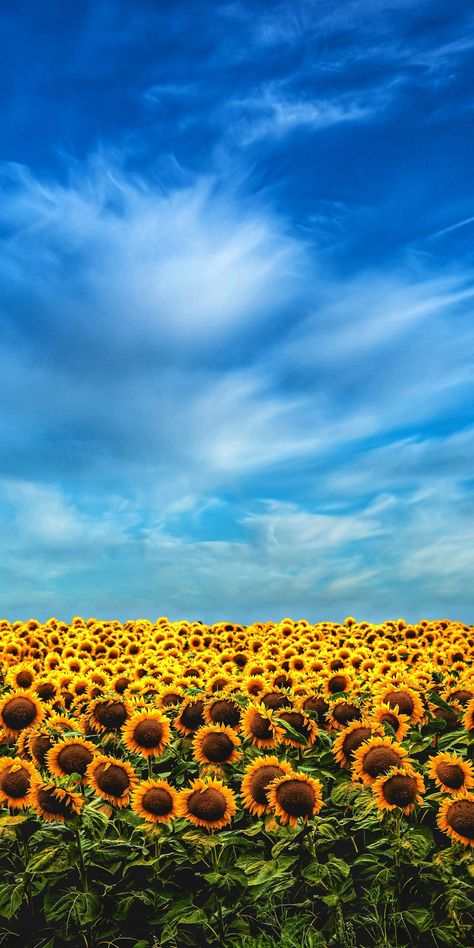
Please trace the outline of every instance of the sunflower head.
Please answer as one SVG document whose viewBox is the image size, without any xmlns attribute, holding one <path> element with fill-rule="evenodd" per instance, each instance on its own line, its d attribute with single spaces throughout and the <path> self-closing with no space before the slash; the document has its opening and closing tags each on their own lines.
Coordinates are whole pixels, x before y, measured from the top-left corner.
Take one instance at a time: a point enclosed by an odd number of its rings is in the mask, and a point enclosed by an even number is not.
<svg viewBox="0 0 474 948">
<path fill-rule="evenodd" d="M 127 748 L 146 758 L 153 756 L 160 756 L 170 740 L 170 723 L 164 714 L 159 710 L 147 710 L 145 711 L 138 711 L 130 717 L 123 729 L 123 739 Z"/>
<path fill-rule="evenodd" d="M 277 725 L 274 719 L 273 713 L 262 704 L 249 704 L 245 712 L 243 719 L 243 733 L 246 739 L 253 745 L 262 749 L 269 748 L 273 748 L 280 742 L 283 732 L 282 728 Z"/>
<path fill-rule="evenodd" d="M 183 735 L 190 735 L 194 733 L 205 724 L 204 715 L 205 702 L 203 698 L 187 697 L 184 701 L 174 723 L 175 728 Z"/>
<path fill-rule="evenodd" d="M 46 754 L 45 760 L 50 773 L 60 778 L 66 777 L 75 774 L 80 775 L 81 781 L 85 779 L 85 775 L 87 768 L 92 761 L 94 757 L 96 750 L 95 746 L 89 741 L 78 736 L 71 738 L 62 740 L 51 747 Z"/>
<path fill-rule="evenodd" d="M 247 766 L 241 788 L 241 794 L 246 808 L 254 815 L 259 817 L 266 813 L 271 811 L 267 793 L 269 785 L 276 779 L 292 773 L 292 767 L 285 761 L 279 761 L 275 756 L 263 756 Z"/>
<path fill-rule="evenodd" d="M 228 694 L 221 693 L 219 694 L 214 694 L 212 698 L 207 701 L 204 711 L 204 717 L 207 724 L 222 724 L 234 728 L 237 732 L 240 728 L 241 718 L 241 710 L 237 702 Z"/>
<path fill-rule="evenodd" d="M 89 783 L 100 797 L 109 801 L 118 807 L 126 806 L 138 780 L 137 776 L 128 762 L 103 755 L 98 755 L 88 766 L 86 774 Z"/>
<path fill-rule="evenodd" d="M 430 758 L 428 769 L 428 774 L 442 790 L 453 795 L 460 795 L 474 786 L 474 774 L 473 765 L 469 762 L 465 761 L 461 756 L 454 753 L 441 753 Z"/>
<path fill-rule="evenodd" d="M 37 726 L 43 718 L 45 713 L 40 701 L 32 691 L 22 690 L 11 693 L 5 695 L 0 702 L 0 723 L 3 729 L 4 734 L 15 738 L 24 730 Z"/>
<path fill-rule="evenodd" d="M 416 803 L 422 802 L 422 795 L 425 791 L 424 780 L 411 768 L 402 768 L 394 767 L 386 774 L 380 776 L 373 783 L 371 788 L 376 797 L 377 806 L 381 810 L 392 810 L 399 807 L 406 815 L 413 810 Z"/>
<path fill-rule="evenodd" d="M 204 827 L 208 829 L 218 829 L 229 824 L 236 812 L 235 798 L 231 790 L 223 784 L 220 780 L 207 778 L 203 779 L 195 779 L 190 787 L 180 792 L 178 804 L 179 815 L 183 817 L 194 825 Z"/>
<path fill-rule="evenodd" d="M 240 741 L 232 727 L 222 724 L 204 725 L 197 731 L 193 741 L 193 755 L 195 760 L 202 764 L 228 764 L 235 763 L 241 756 L 239 751 Z"/>
<path fill-rule="evenodd" d="M 39 778 L 31 781 L 30 802 L 33 808 L 42 819 L 48 822 L 58 822 L 62 823 L 80 813 L 83 807 L 83 800 L 80 795 L 69 790 L 63 789 L 53 782 L 48 782 Z"/>
<path fill-rule="evenodd" d="M 377 778 L 388 773 L 394 767 L 404 767 L 412 762 L 407 758 L 407 752 L 403 747 L 388 737 L 375 736 L 362 744 L 355 752 L 353 756 L 353 779 L 360 779 L 367 785 L 371 785 Z"/>
<path fill-rule="evenodd" d="M 33 764 L 20 758 L 11 758 L 5 757 L 0 760 L 0 803 L 14 809 L 20 809 L 29 806 L 30 787 L 32 779 L 38 774 Z"/>
<path fill-rule="evenodd" d="M 440 807 L 437 821 L 439 828 L 453 839 L 463 843 L 465 846 L 474 847 L 474 795 L 466 793 L 462 796 L 458 797 L 447 797 Z"/>
<path fill-rule="evenodd" d="M 305 774 L 292 772 L 281 777 L 278 777 L 269 784 L 267 792 L 269 805 L 279 818 L 283 825 L 290 825 L 296 827 L 299 819 L 306 820 L 316 815 L 323 805 L 322 788 L 320 781 L 309 777 Z"/>
<path fill-rule="evenodd" d="M 164 824 L 169 823 L 178 815 L 178 793 L 167 781 L 150 779 L 141 783 L 134 789 L 131 799 L 132 810 L 147 822 Z"/>
<path fill-rule="evenodd" d="M 108 732 L 118 732 L 123 726 L 130 714 L 130 710 L 127 703 L 118 696 L 117 697 L 101 698 L 97 698 L 89 704 L 88 711 L 89 722 L 94 731 L 105 733 Z"/>
<path fill-rule="evenodd" d="M 331 704 L 328 716 L 328 720 L 333 729 L 340 730 L 347 726 L 351 721 L 360 721 L 362 717 L 362 711 L 357 704 L 344 698 L 334 700 Z"/>
<path fill-rule="evenodd" d="M 283 729 L 282 742 L 290 746 L 301 748 L 303 746 L 309 747 L 314 744 L 318 735 L 318 728 L 316 724 L 304 711 L 295 709 L 291 707 L 286 707 L 276 713 L 277 720 L 284 722 L 297 732 L 301 739 L 299 740 L 294 739 L 289 732 Z"/>
<path fill-rule="evenodd" d="M 387 703 L 382 702 L 375 707 L 372 715 L 373 719 L 381 724 L 387 723 L 393 728 L 397 741 L 402 741 L 406 735 L 409 729 L 411 721 L 409 715 L 402 713 L 397 706 L 393 707 Z"/>
<path fill-rule="evenodd" d="M 378 735 L 383 736 L 383 729 L 379 723 L 363 719 L 360 721 L 354 721 L 347 725 L 338 735 L 334 742 L 332 750 L 335 758 L 341 767 L 350 768 L 354 753 L 363 744 L 374 736 Z"/>
</svg>

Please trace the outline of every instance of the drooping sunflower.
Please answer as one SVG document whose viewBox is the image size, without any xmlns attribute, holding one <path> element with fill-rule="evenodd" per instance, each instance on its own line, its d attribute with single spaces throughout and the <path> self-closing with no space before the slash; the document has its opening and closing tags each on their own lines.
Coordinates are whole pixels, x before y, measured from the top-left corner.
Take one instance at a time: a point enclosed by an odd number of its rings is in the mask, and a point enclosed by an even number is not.
<svg viewBox="0 0 474 948">
<path fill-rule="evenodd" d="M 131 716 L 123 728 L 123 740 L 128 749 L 134 751 L 144 757 L 159 756 L 163 753 L 170 740 L 170 724 L 168 718 L 159 710 L 138 711 Z"/>
<path fill-rule="evenodd" d="M 38 774 L 32 763 L 17 757 L 5 757 L 0 759 L 0 803 L 14 809 L 21 809 L 29 805 L 29 796 L 31 781 Z"/>
<path fill-rule="evenodd" d="M 130 715 L 130 709 L 128 704 L 124 701 L 117 697 L 111 697 L 107 698 L 98 698 L 92 701 L 88 707 L 88 717 L 90 725 L 94 731 L 103 733 L 110 732 L 116 732 L 120 730 Z"/>
<path fill-rule="evenodd" d="M 383 729 L 381 725 L 373 721 L 364 718 L 361 720 L 352 722 L 343 729 L 338 735 L 333 744 L 332 751 L 335 759 L 341 767 L 348 768 L 352 765 L 353 755 L 358 748 L 372 737 L 378 735 L 383 736 Z"/>
<path fill-rule="evenodd" d="M 204 717 L 204 712 L 205 702 L 203 698 L 189 697 L 184 699 L 179 712 L 174 722 L 175 728 L 182 734 L 188 736 L 196 732 L 199 728 L 203 726 L 205 722 Z"/>
<path fill-rule="evenodd" d="M 89 765 L 86 772 L 87 780 L 97 794 L 118 807 L 126 806 L 133 791 L 138 781 L 138 777 L 130 764 L 126 761 L 99 754 Z"/>
<path fill-rule="evenodd" d="M 229 764 L 234 763 L 242 757 L 239 751 L 240 741 L 232 727 L 222 724 L 204 725 L 197 731 L 193 740 L 193 755 L 195 760 L 202 764 Z"/>
<path fill-rule="evenodd" d="M 329 710 L 329 704 L 322 695 L 315 692 L 314 693 L 308 694 L 301 699 L 298 705 L 303 711 L 315 713 L 319 726 L 326 728 L 328 727 L 327 714 Z"/>
<path fill-rule="evenodd" d="M 178 814 L 178 793 L 166 780 L 150 779 L 139 784 L 134 790 L 131 797 L 131 809 L 146 821 L 152 823 L 170 823 Z"/>
<path fill-rule="evenodd" d="M 284 721 L 289 725 L 301 736 L 301 740 L 296 740 L 283 728 L 282 741 L 285 745 L 301 748 L 302 746 L 311 747 L 316 741 L 318 734 L 318 728 L 316 723 L 306 714 L 301 710 L 297 710 L 291 707 L 286 707 L 274 713 L 278 721 Z"/>
<path fill-rule="evenodd" d="M 373 719 L 383 725 L 385 721 L 393 728 L 395 735 L 397 741 L 402 741 L 406 735 L 409 729 L 411 721 L 409 716 L 400 712 L 398 706 L 393 707 L 387 703 L 378 703 L 375 707 L 372 713 Z"/>
<path fill-rule="evenodd" d="M 443 791 L 447 792 L 453 795 L 461 795 L 474 786 L 474 769 L 472 764 L 464 760 L 461 756 L 454 753 L 441 753 L 430 758 L 427 773 Z"/>
<path fill-rule="evenodd" d="M 375 736 L 366 741 L 353 754 L 353 780 L 361 779 L 368 787 L 379 777 L 387 773 L 394 767 L 402 768 L 412 762 L 408 757 L 407 752 L 400 744 L 385 736 Z"/>
<path fill-rule="evenodd" d="M 275 779 L 293 773 L 290 764 L 285 761 L 279 761 L 275 756 L 264 756 L 256 760 L 247 766 L 241 787 L 241 794 L 245 807 L 254 815 L 259 817 L 266 813 L 271 811 L 267 793 L 269 785 Z"/>
<path fill-rule="evenodd" d="M 0 723 L 3 729 L 4 735 L 15 738 L 24 730 L 35 727 L 43 720 L 45 713 L 41 703 L 33 692 L 25 690 L 19 690 L 19 691 L 7 694 L 0 700 Z"/>
<path fill-rule="evenodd" d="M 249 704 L 244 714 L 242 724 L 243 734 L 248 741 L 255 746 L 261 749 L 275 748 L 280 741 L 284 730 L 275 723 L 273 712 L 262 705 L 258 704 Z"/>
<path fill-rule="evenodd" d="M 277 778 L 268 785 L 267 794 L 269 806 L 279 818 L 283 825 L 289 825 L 296 827 L 299 819 L 306 820 L 316 815 L 323 805 L 322 788 L 320 781 L 309 777 L 305 774 L 293 772 Z"/>
<path fill-rule="evenodd" d="M 425 791 L 424 779 L 410 767 L 406 769 L 394 767 L 387 774 L 383 774 L 374 781 L 371 788 L 376 798 L 378 810 L 392 810 L 396 808 L 401 808 L 403 813 L 408 814 L 414 809 L 415 803 L 420 803 L 423 799 L 422 795 Z"/>
<path fill-rule="evenodd" d="M 92 761 L 96 752 L 96 748 L 94 744 L 78 736 L 60 741 L 48 750 L 45 757 L 46 764 L 50 772 L 54 775 L 60 778 L 76 774 L 80 775 L 81 781 L 85 780 L 85 776 L 87 768 Z"/>
<path fill-rule="evenodd" d="M 236 812 L 236 805 L 233 792 L 218 779 L 203 779 L 199 778 L 194 780 L 189 788 L 183 790 L 179 793 L 178 808 L 179 815 L 195 825 L 211 829 L 218 829 L 229 824 Z"/>
<path fill-rule="evenodd" d="M 474 795 L 466 793 L 460 797 L 448 797 L 442 803 L 439 811 L 437 820 L 439 828 L 453 839 L 462 843 L 466 846 L 474 847 Z"/>
<path fill-rule="evenodd" d="M 80 794 L 61 788 L 53 782 L 45 781 L 40 778 L 32 780 L 30 792 L 30 804 L 39 816 L 47 822 L 57 822 L 64 823 L 68 819 L 81 812 L 84 802 Z"/>
</svg>

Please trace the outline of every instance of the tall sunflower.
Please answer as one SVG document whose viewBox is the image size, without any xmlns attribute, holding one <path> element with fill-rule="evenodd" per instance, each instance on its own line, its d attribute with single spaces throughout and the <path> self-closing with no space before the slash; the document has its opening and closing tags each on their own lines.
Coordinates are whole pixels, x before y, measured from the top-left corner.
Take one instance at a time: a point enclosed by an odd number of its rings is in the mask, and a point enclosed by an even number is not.
<svg viewBox="0 0 474 948">
<path fill-rule="evenodd" d="M 250 763 L 246 768 L 241 787 L 241 794 L 245 807 L 254 815 L 259 817 L 271 811 L 267 793 L 269 785 L 275 779 L 292 773 L 291 765 L 285 761 L 280 761 L 274 756 L 263 756 Z"/>
<path fill-rule="evenodd" d="M 78 794 L 60 787 L 52 781 L 45 781 L 40 778 L 31 781 L 30 802 L 33 808 L 42 819 L 48 822 L 64 822 L 81 812 L 84 804 L 83 798 Z"/>
<path fill-rule="evenodd" d="M 95 745 L 79 736 L 71 738 L 63 739 L 49 749 L 45 756 L 45 761 L 50 773 L 60 778 L 66 777 L 75 774 L 80 775 L 81 781 L 85 779 L 86 769 L 93 760 L 96 750 Z"/>
<path fill-rule="evenodd" d="M 159 710 L 147 710 L 145 711 L 138 711 L 131 716 L 123 728 L 123 740 L 128 749 L 134 751 L 143 757 L 160 756 L 170 741 L 170 724 L 168 718 Z"/>
<path fill-rule="evenodd" d="M 36 727 L 43 719 L 46 713 L 35 693 L 26 689 L 4 695 L 0 702 L 0 723 L 5 735 L 15 738 L 24 730 Z"/>
<path fill-rule="evenodd" d="M 103 755 L 98 755 L 88 766 L 86 774 L 89 783 L 98 795 L 107 800 L 118 807 L 126 806 L 133 791 L 138 781 L 138 777 L 128 762 Z"/>
<path fill-rule="evenodd" d="M 442 803 L 439 811 L 437 820 L 439 828 L 453 839 L 463 843 L 465 846 L 474 847 L 474 795 L 465 793 L 462 797 L 448 797 Z"/>
<path fill-rule="evenodd" d="M 453 795 L 460 795 L 474 786 L 474 769 L 472 764 L 464 760 L 461 756 L 454 753 L 450 754 L 446 752 L 430 757 L 427 773 L 443 791 L 447 792 Z"/>
<path fill-rule="evenodd" d="M 193 740 L 193 755 L 195 760 L 202 764 L 229 764 L 234 763 L 242 757 L 239 751 L 240 741 L 232 727 L 222 724 L 204 725 L 197 731 Z"/>
<path fill-rule="evenodd" d="M 353 779 L 359 779 L 369 786 L 379 777 L 387 773 L 394 767 L 402 768 L 413 762 L 408 758 L 407 752 L 402 746 L 386 736 L 375 736 L 362 744 L 355 752 L 353 756 Z"/>
<path fill-rule="evenodd" d="M 396 767 L 390 770 L 387 774 L 383 774 L 374 781 L 371 788 L 375 796 L 378 809 L 383 810 L 392 810 L 399 807 L 403 813 L 408 814 L 414 809 L 415 803 L 421 803 L 423 799 L 422 795 L 425 791 L 425 786 L 422 777 L 411 768 L 407 769 Z"/>
<path fill-rule="evenodd" d="M 268 785 L 267 792 L 268 801 L 271 808 L 279 818 L 283 825 L 297 826 L 298 819 L 306 820 L 316 815 L 323 805 L 322 788 L 320 781 L 309 777 L 305 774 L 293 772 L 277 778 Z"/>
<path fill-rule="evenodd" d="M 245 738 L 252 744 L 261 749 L 268 749 L 276 747 L 282 737 L 283 729 L 275 723 L 273 712 L 265 708 L 263 704 L 249 704 L 244 714 L 242 724 L 242 728 Z"/>
<path fill-rule="evenodd" d="M 131 809 L 147 822 L 164 824 L 169 823 L 178 815 L 178 793 L 167 781 L 158 779 L 150 779 L 141 783 L 133 790 L 131 798 Z"/>
<path fill-rule="evenodd" d="M 27 807 L 29 804 L 30 787 L 32 779 L 37 776 L 37 772 L 33 764 L 20 758 L 6 757 L 0 759 L 0 803 L 14 809 L 21 809 Z"/>
</svg>

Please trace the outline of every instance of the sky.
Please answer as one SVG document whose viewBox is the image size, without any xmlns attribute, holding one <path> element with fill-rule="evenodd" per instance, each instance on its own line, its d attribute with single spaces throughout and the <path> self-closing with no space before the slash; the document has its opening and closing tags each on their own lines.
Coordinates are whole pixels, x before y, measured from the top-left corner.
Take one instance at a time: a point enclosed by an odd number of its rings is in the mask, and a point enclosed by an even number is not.
<svg viewBox="0 0 474 948">
<path fill-rule="evenodd" d="M 443 617 L 474 622 L 474 377 L 473 164 L 474 10 L 469 0 L 267 0 L 261 2 L 126 0 L 17 0 L 0 10 L 0 614 L 8 618 L 139 617 L 241 622 L 276 621 L 284 617 L 340 621 L 349 614 L 370 621 Z"/>
</svg>

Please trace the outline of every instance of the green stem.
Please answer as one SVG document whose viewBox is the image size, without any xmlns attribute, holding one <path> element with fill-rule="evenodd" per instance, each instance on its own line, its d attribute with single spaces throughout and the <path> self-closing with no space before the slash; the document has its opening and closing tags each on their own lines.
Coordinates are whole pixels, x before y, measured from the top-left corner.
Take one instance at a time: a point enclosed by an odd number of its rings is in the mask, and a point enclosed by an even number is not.
<svg viewBox="0 0 474 948">
<path fill-rule="evenodd" d="M 224 945 L 224 927 L 221 901 L 216 888 L 215 899 L 218 919 L 220 943 Z M 218 861 L 216 847 L 213 845 L 211 852 L 211 858 L 213 871 L 217 874 L 218 872 Z"/>
</svg>

